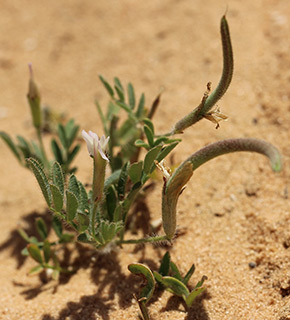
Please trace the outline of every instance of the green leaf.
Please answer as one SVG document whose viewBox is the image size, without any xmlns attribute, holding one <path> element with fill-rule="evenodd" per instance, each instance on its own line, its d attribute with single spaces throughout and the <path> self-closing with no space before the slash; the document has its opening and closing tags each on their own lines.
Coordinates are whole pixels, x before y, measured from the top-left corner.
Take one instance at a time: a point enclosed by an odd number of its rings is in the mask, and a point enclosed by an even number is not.
<svg viewBox="0 0 290 320">
<path fill-rule="evenodd" d="M 17 135 L 19 136 L 16 137 L 19 142 L 19 147 L 22 151 L 23 152 L 24 158 L 27 158 L 33 155 L 33 153 L 29 144 L 26 139 L 21 136 Z"/>
<path fill-rule="evenodd" d="M 99 78 L 107 91 L 112 98 L 114 97 L 114 92 L 112 88 L 106 80 L 100 75 L 99 74 Z"/>
<path fill-rule="evenodd" d="M 49 183 L 47 178 L 40 164 L 35 159 L 31 158 L 27 159 L 26 160 L 33 172 L 36 178 L 41 189 L 43 195 L 49 207 L 51 206 L 51 195 Z"/>
<path fill-rule="evenodd" d="M 61 239 L 62 233 L 62 223 L 59 219 L 58 217 L 54 216 L 53 219 L 52 223 L 52 227 L 59 239 L 60 237 Z"/>
<path fill-rule="evenodd" d="M 135 146 L 139 147 L 143 147 L 147 149 L 148 150 L 150 149 L 149 145 L 142 140 L 141 139 L 137 139 L 135 142 Z"/>
<path fill-rule="evenodd" d="M 38 265 L 30 269 L 30 272 L 29 270 L 28 275 L 36 275 L 40 273 L 44 270 L 44 267 L 42 265 Z"/>
<path fill-rule="evenodd" d="M 104 245 L 112 241 L 119 231 L 121 231 L 123 227 L 122 223 L 118 222 L 110 222 L 103 220 L 99 223 L 98 227 L 98 231 L 96 235 L 96 240 L 102 245 Z"/>
<path fill-rule="evenodd" d="M 143 169 L 145 173 L 145 174 L 149 174 L 151 171 L 152 166 L 154 165 L 154 161 L 156 158 L 162 147 L 161 146 L 157 146 L 153 148 L 146 154 L 144 161 L 144 164 Z"/>
<path fill-rule="evenodd" d="M 80 213 L 79 212 L 77 216 L 78 224 L 78 231 L 79 233 L 83 233 L 84 231 L 88 229 L 90 222 L 89 217 L 87 215 Z"/>
<path fill-rule="evenodd" d="M 29 253 L 26 247 L 21 250 L 21 255 L 25 256 L 29 256 Z"/>
<path fill-rule="evenodd" d="M 135 105 L 135 94 L 134 89 L 131 83 L 128 83 L 127 89 L 129 101 L 129 106 L 130 104 L 131 109 L 134 109 Z"/>
<path fill-rule="evenodd" d="M 107 189 L 106 194 L 106 201 L 108 216 L 110 221 L 113 221 L 114 217 L 114 213 L 117 205 L 117 198 L 115 189 L 113 185 L 112 185 Z"/>
<path fill-rule="evenodd" d="M 144 111 L 145 101 L 145 97 L 144 93 L 142 93 L 139 101 L 138 107 L 136 113 L 136 117 L 140 119 L 141 118 L 143 117 Z"/>
<path fill-rule="evenodd" d="M 163 257 L 161 261 L 161 263 L 160 267 L 158 271 L 162 276 L 167 276 L 169 272 L 170 268 L 170 253 L 168 252 L 166 252 Z"/>
<path fill-rule="evenodd" d="M 79 208 L 78 208 L 81 212 L 85 214 L 89 214 L 89 204 L 88 195 L 84 186 L 79 180 L 78 183 L 80 192 L 79 203 Z"/>
<path fill-rule="evenodd" d="M 205 276 L 202 276 L 202 278 L 197 284 L 195 287 L 195 289 L 201 287 L 203 284 L 206 279 L 207 281 L 207 276 L 203 275 Z"/>
<path fill-rule="evenodd" d="M 74 131 L 76 126 L 77 127 L 79 126 L 75 125 L 75 123 L 74 119 L 71 119 L 66 123 L 65 128 L 65 129 L 67 137 L 70 137 Z"/>
<path fill-rule="evenodd" d="M 119 87 L 123 92 L 124 90 L 123 85 L 122 84 L 118 77 L 114 77 L 114 81 L 115 85 Z"/>
<path fill-rule="evenodd" d="M 145 277 L 146 281 L 147 279 L 147 284 L 142 289 L 139 295 L 139 299 L 144 298 L 146 299 L 146 303 L 152 298 L 155 288 L 155 280 L 151 270 L 145 265 L 143 264 L 137 263 L 135 264 L 130 264 L 128 267 L 129 271 L 132 273 L 142 277 L 143 278 Z"/>
<path fill-rule="evenodd" d="M 116 84 L 114 87 L 116 92 L 118 96 L 120 101 L 123 102 L 125 101 L 124 93 Z"/>
<path fill-rule="evenodd" d="M 115 77 L 114 80 L 115 85 L 114 87 L 117 94 L 120 100 L 120 101 L 124 102 L 125 99 L 124 94 L 124 90 L 122 85 L 119 79 Z"/>
<path fill-rule="evenodd" d="M 67 139 L 68 141 L 67 145 L 67 149 L 69 149 L 73 143 L 77 136 L 79 130 L 79 126 L 74 124 L 74 120 L 72 118 L 67 124 L 65 128 L 66 132 Z"/>
<path fill-rule="evenodd" d="M 127 143 L 133 139 L 139 137 L 140 133 L 140 132 L 136 127 L 136 121 L 130 117 L 122 124 L 122 125 L 118 131 L 117 134 L 119 142 L 121 145 Z"/>
<path fill-rule="evenodd" d="M 104 187 L 104 189 L 106 189 L 112 184 L 116 184 L 119 179 L 121 173 L 121 169 L 119 169 L 115 171 L 105 180 Z"/>
<path fill-rule="evenodd" d="M 18 231 L 19 235 L 27 242 L 30 243 L 31 241 L 29 236 L 28 235 L 24 230 L 25 229 L 19 228 Z"/>
<path fill-rule="evenodd" d="M 129 168 L 128 173 L 131 180 L 134 184 L 140 181 L 142 176 L 143 165 L 143 161 L 139 161 L 132 164 L 131 165 Z"/>
<path fill-rule="evenodd" d="M 68 185 L 68 190 L 74 194 L 77 199 L 79 198 L 80 192 L 78 181 L 74 174 L 72 174 L 71 176 L 70 174 Z"/>
<path fill-rule="evenodd" d="M 9 135 L 2 131 L 0 132 L 0 136 L 8 146 L 13 153 L 21 164 L 22 161 L 21 160 L 21 157 L 17 149 L 17 148 L 12 140 Z"/>
<path fill-rule="evenodd" d="M 132 110 L 131 110 L 130 106 L 127 105 L 127 104 L 120 101 L 116 101 L 116 104 L 127 112 L 127 113 L 132 114 Z"/>
<path fill-rule="evenodd" d="M 27 245 L 27 249 L 28 251 L 30 256 L 37 262 L 41 264 L 43 264 L 43 258 L 42 258 L 40 250 L 36 244 L 29 244 Z"/>
<path fill-rule="evenodd" d="M 186 286 L 189 280 L 193 274 L 195 270 L 195 265 L 193 264 L 183 279 L 183 282 Z"/>
<path fill-rule="evenodd" d="M 35 224 L 36 224 L 36 228 L 39 235 L 42 240 L 45 240 L 47 238 L 48 234 L 47 226 L 46 225 L 43 219 L 41 218 L 37 218 Z"/>
<path fill-rule="evenodd" d="M 162 279 L 163 279 L 162 275 L 157 272 L 158 271 L 153 271 L 153 273 L 154 277 L 159 284 L 162 284 Z"/>
<path fill-rule="evenodd" d="M 52 196 L 52 200 L 54 207 L 55 210 L 59 212 L 62 210 L 63 206 L 63 194 L 62 194 L 57 186 L 53 184 L 50 184 L 50 188 Z"/>
<path fill-rule="evenodd" d="M 169 138 L 165 136 L 160 136 L 162 137 L 158 137 L 154 142 L 154 146 L 156 146 L 160 144 L 167 143 L 167 142 L 169 139 Z"/>
<path fill-rule="evenodd" d="M 171 261 L 170 264 L 171 272 L 173 277 L 183 282 L 183 279 L 178 268 L 175 263 Z"/>
<path fill-rule="evenodd" d="M 154 134 L 154 126 L 151 120 L 147 118 L 144 118 L 143 120 L 144 124 L 148 126 L 152 132 L 153 136 Z"/>
<path fill-rule="evenodd" d="M 118 181 L 117 188 L 118 197 L 121 201 L 123 199 L 125 195 L 125 191 L 128 175 L 129 162 L 126 162 L 122 168 L 120 176 Z"/>
<path fill-rule="evenodd" d="M 64 178 L 63 171 L 59 163 L 58 162 L 54 162 L 52 168 L 52 180 L 54 185 L 57 186 L 62 195 L 64 194 Z"/>
<path fill-rule="evenodd" d="M 87 233 L 83 233 L 79 235 L 77 239 L 77 241 L 85 243 L 91 243 L 91 241 L 90 241 L 88 236 Z"/>
<path fill-rule="evenodd" d="M 74 234 L 65 233 L 63 234 L 62 235 L 60 239 L 60 243 L 67 243 L 72 242 L 74 238 Z"/>
<path fill-rule="evenodd" d="M 45 240 L 44 243 L 43 247 L 43 251 L 45 263 L 48 263 L 51 257 L 51 251 L 50 244 L 48 240 Z"/>
<path fill-rule="evenodd" d="M 179 280 L 173 277 L 168 276 L 164 276 L 166 277 L 163 277 L 161 282 L 165 288 L 171 292 L 172 292 L 178 296 L 183 297 L 185 300 L 187 296 L 188 298 L 189 292 L 189 291 L 185 285 Z"/>
<path fill-rule="evenodd" d="M 191 291 L 191 292 L 187 297 L 185 300 L 187 306 L 190 307 L 192 306 L 192 304 L 197 296 L 201 294 L 206 288 L 204 287 L 202 288 L 197 288 Z"/>
<path fill-rule="evenodd" d="M 177 141 L 178 142 L 174 142 L 167 146 L 163 148 L 162 149 L 158 155 L 156 160 L 159 162 L 161 162 L 173 149 L 177 146 L 179 142 Z"/>
<path fill-rule="evenodd" d="M 71 222 L 74 218 L 75 218 L 78 206 L 78 201 L 75 195 L 70 191 L 66 190 L 66 208 L 67 220 Z"/>
<path fill-rule="evenodd" d="M 56 140 L 54 139 L 52 139 L 51 142 L 51 149 L 53 153 L 55 160 L 61 164 L 65 163 L 64 162 L 61 149 L 60 148 Z"/>
<path fill-rule="evenodd" d="M 33 149 L 33 153 L 37 159 L 43 159 L 43 154 L 40 148 L 35 141 L 31 141 L 32 149 Z"/>
<path fill-rule="evenodd" d="M 122 205 L 118 205 L 115 210 L 113 216 L 113 220 L 114 222 L 123 221 L 123 210 Z"/>
<path fill-rule="evenodd" d="M 65 127 L 61 124 L 58 124 L 58 135 L 61 142 L 65 150 L 69 149 L 68 148 L 68 141 L 67 139 Z"/>
<path fill-rule="evenodd" d="M 151 149 L 154 145 L 154 135 L 151 129 L 146 125 L 144 125 L 144 130 L 146 137 L 148 141 L 148 143 Z"/>
<path fill-rule="evenodd" d="M 32 237 L 31 235 L 30 240 L 29 242 L 37 245 L 38 246 L 42 244 L 43 243 L 39 242 L 37 238 L 33 236 Z"/>
<path fill-rule="evenodd" d="M 73 160 L 79 151 L 81 146 L 79 145 L 81 144 L 77 144 L 72 150 L 73 151 L 68 152 L 67 161 L 66 160 L 66 164 L 68 167 Z"/>
<path fill-rule="evenodd" d="M 118 120 L 118 114 L 120 109 L 118 105 L 117 105 L 111 101 L 108 104 L 106 118 L 110 123 L 114 117 L 115 118 Z"/>
</svg>

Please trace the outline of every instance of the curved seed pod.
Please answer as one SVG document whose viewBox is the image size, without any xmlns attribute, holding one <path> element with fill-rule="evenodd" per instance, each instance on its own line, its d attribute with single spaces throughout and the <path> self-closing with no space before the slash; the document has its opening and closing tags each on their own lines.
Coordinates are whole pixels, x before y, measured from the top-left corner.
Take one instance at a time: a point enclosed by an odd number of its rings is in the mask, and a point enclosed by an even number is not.
<svg viewBox="0 0 290 320">
<path fill-rule="evenodd" d="M 220 29 L 222 42 L 223 52 L 223 69 L 221 78 L 218 85 L 214 91 L 210 95 L 206 100 L 202 109 L 201 108 L 201 113 L 204 114 L 208 112 L 217 102 L 224 95 L 228 88 L 232 79 L 233 73 L 233 55 L 231 42 L 229 29 L 227 21 L 224 15 L 221 20 Z"/>
<path fill-rule="evenodd" d="M 231 42 L 229 29 L 227 21 L 224 15 L 221 20 L 220 27 L 221 37 L 222 41 L 223 55 L 223 69 L 221 77 L 218 85 L 214 91 L 209 95 L 210 83 L 208 83 L 208 89 L 203 98 L 199 106 L 190 113 L 176 123 L 173 129 L 172 134 L 182 133 L 184 130 L 200 120 L 212 109 L 217 102 L 224 95 L 228 88 L 232 79 L 233 71 L 233 55 Z"/>
<path fill-rule="evenodd" d="M 176 209 L 178 198 L 184 187 L 191 177 L 193 173 L 193 171 L 206 162 L 218 156 L 229 153 L 241 151 L 255 152 L 263 154 L 269 158 L 273 171 L 277 172 L 281 170 L 282 166 L 282 159 L 278 149 L 269 143 L 259 139 L 242 138 L 238 139 L 228 139 L 213 143 L 201 149 L 193 154 L 180 165 L 169 179 L 165 181 L 162 197 L 162 212 L 163 226 L 165 233 L 169 240 L 173 238 L 176 228 Z"/>
<path fill-rule="evenodd" d="M 241 138 L 237 139 L 228 139 L 219 141 L 206 146 L 195 153 L 189 157 L 186 161 L 190 161 L 193 166 L 193 170 L 197 169 L 200 166 L 206 162 L 220 155 L 235 152 L 242 151 L 255 152 L 263 154 L 269 158 L 271 165 L 273 171 L 278 172 L 282 169 L 282 159 L 280 153 L 276 147 L 269 143 L 265 141 L 259 139 L 249 138 Z"/>
<path fill-rule="evenodd" d="M 176 229 L 176 208 L 178 199 L 180 194 L 181 194 L 182 190 L 185 185 L 190 179 L 193 173 L 192 164 L 188 161 L 185 163 L 183 163 L 183 166 L 178 168 L 174 174 L 174 179 L 170 178 L 167 184 L 165 183 L 163 188 L 162 201 L 162 216 L 163 228 L 166 235 L 171 241 L 175 233 Z"/>
</svg>

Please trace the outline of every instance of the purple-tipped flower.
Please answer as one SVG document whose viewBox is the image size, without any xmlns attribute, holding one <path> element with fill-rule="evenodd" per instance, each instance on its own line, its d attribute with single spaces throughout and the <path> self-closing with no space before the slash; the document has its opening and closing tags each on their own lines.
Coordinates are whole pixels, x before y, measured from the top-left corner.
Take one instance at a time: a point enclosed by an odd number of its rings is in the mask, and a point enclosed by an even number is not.
<svg viewBox="0 0 290 320">
<path fill-rule="evenodd" d="M 97 155 L 97 150 L 101 156 L 104 160 L 109 161 L 109 160 L 105 152 L 106 152 L 106 148 L 110 137 L 105 138 L 104 134 L 100 139 L 97 134 L 91 131 L 88 132 L 88 133 L 84 130 L 82 130 L 82 136 L 86 142 L 88 151 L 91 157 L 95 158 Z"/>
</svg>

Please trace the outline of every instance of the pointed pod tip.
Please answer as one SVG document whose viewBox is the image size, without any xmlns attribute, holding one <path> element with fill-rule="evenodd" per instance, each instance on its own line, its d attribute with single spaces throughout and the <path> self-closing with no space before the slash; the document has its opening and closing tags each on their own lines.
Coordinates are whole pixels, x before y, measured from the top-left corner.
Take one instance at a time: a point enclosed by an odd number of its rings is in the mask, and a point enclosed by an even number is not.
<svg viewBox="0 0 290 320">
<path fill-rule="evenodd" d="M 276 160 L 276 161 L 271 163 L 271 166 L 273 171 L 278 173 L 279 172 L 282 170 L 283 166 L 282 160 L 280 159 Z"/>
</svg>

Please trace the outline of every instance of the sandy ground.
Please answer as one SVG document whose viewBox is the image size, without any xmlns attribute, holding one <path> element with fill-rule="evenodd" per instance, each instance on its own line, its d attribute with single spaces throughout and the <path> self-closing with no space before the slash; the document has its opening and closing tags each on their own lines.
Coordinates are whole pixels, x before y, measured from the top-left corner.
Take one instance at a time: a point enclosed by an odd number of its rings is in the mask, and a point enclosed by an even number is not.
<svg viewBox="0 0 290 320">
<path fill-rule="evenodd" d="M 249 137 L 262 138 L 274 144 L 281 150 L 284 160 L 284 170 L 278 174 L 273 173 L 264 157 L 252 154 L 236 154 L 219 158 L 198 169 L 180 199 L 178 210 L 178 225 L 185 233 L 177 239 L 170 251 L 173 259 L 185 273 L 192 263 L 196 263 L 196 272 L 189 283 L 193 286 L 203 273 L 208 276 L 206 293 L 186 312 L 179 299 L 166 292 L 156 297 L 149 306 L 152 319 L 197 320 L 243 319 L 248 320 L 290 320 L 290 242 L 288 189 L 289 185 L 290 67 L 290 4 L 288 0 L 206 0 L 158 0 L 136 1 L 131 0 L 43 1 L 1 1 L 0 20 L 0 129 L 12 135 L 23 134 L 33 138 L 33 132 L 29 127 L 29 110 L 26 100 L 29 61 L 33 64 L 36 79 L 40 86 L 43 102 L 76 118 L 83 129 L 103 133 L 94 105 L 95 96 L 105 105 L 106 95 L 98 79 L 98 73 L 111 80 L 116 75 L 125 82 L 133 82 L 138 93 L 145 92 L 149 105 L 161 88 L 165 88 L 160 108 L 156 115 L 156 127 L 159 132 L 167 131 L 177 120 L 198 104 L 208 81 L 217 84 L 221 71 L 221 47 L 219 33 L 219 22 L 227 7 L 235 58 L 235 68 L 233 81 L 226 95 L 218 105 L 229 118 L 217 131 L 210 121 L 202 121 L 185 132 L 182 144 L 176 149 L 174 159 L 177 164 L 202 146 L 220 139 L 235 137 Z M 27 272 L 35 263 L 21 256 L 20 252 L 25 244 L 15 231 L 20 224 L 32 233 L 31 223 L 36 216 L 45 215 L 45 205 L 32 174 L 21 168 L 4 143 L 0 140 L 0 277 L 1 289 L 0 318 L 18 320 L 49 320 L 138 319 L 138 306 L 131 296 L 138 291 L 140 280 L 128 273 L 127 264 L 134 262 L 142 262 L 155 267 L 165 252 L 165 248 L 127 246 L 118 252 L 107 256 L 97 254 L 92 262 L 89 252 L 80 248 L 75 254 L 68 251 L 66 259 L 79 269 L 77 273 L 56 283 L 52 281 L 44 284 L 39 277 L 28 277 Z M 90 182 L 91 162 L 84 147 L 76 160 L 79 166 L 78 177 L 85 182 Z M 159 218 L 161 184 L 158 183 L 148 202 L 151 219 Z M 255 263 L 257 267 L 250 269 L 249 262 Z"/>
</svg>

